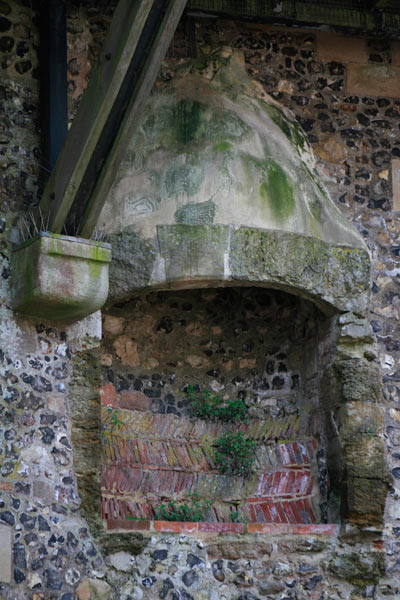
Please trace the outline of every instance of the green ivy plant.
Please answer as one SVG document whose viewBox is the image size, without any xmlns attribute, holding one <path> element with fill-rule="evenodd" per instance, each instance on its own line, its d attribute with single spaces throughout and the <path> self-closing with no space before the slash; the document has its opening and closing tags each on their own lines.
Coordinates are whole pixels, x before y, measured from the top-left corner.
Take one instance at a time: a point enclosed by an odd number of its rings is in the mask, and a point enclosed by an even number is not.
<svg viewBox="0 0 400 600">
<path fill-rule="evenodd" d="M 107 410 L 108 414 L 109 412 L 111 424 L 111 430 L 109 431 L 113 432 L 115 429 L 120 431 L 121 425 L 123 425 L 123 421 L 119 418 L 118 410 L 116 409 L 108 408 Z"/>
<path fill-rule="evenodd" d="M 227 432 L 217 439 L 214 445 L 216 447 L 215 460 L 217 467 L 222 474 L 235 475 L 250 476 L 253 471 L 255 459 L 255 453 L 256 445 L 254 441 L 246 437 L 240 432 Z"/>
<path fill-rule="evenodd" d="M 248 409 L 245 401 L 242 396 L 232 400 L 224 401 L 220 395 L 214 393 L 209 390 L 199 390 L 196 386 L 188 385 L 186 392 L 190 402 L 191 410 L 193 416 L 204 420 L 229 422 L 236 421 L 246 422 Z"/>
<path fill-rule="evenodd" d="M 157 506 L 153 506 L 154 516 L 154 520 L 175 521 L 187 521 L 192 522 L 205 521 L 211 505 L 211 502 L 195 493 L 188 494 L 187 500 L 182 503 L 178 503 L 173 499 L 169 500 L 168 503 Z"/>
</svg>

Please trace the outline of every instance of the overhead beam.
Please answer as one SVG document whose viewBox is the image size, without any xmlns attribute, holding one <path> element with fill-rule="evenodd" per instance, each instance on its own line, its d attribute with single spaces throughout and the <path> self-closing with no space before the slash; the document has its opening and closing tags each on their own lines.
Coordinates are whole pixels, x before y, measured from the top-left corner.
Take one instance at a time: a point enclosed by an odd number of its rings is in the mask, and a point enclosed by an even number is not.
<svg viewBox="0 0 400 600">
<path fill-rule="evenodd" d="M 115 104 L 119 97 L 118 113 L 122 113 L 128 99 L 121 98 L 121 94 L 127 96 L 134 84 L 135 73 L 130 73 L 130 67 L 146 28 L 146 24 L 152 10 L 159 9 L 163 4 L 162 0 L 120 0 L 115 12 L 104 46 L 92 74 L 87 88 L 57 161 L 43 194 L 40 204 L 41 211 L 45 218 L 49 220 L 49 229 L 56 233 L 62 230 L 72 205 L 76 198 L 97 148 L 97 160 L 105 160 L 99 154 L 99 147 L 105 128 L 111 117 L 119 124 L 123 114 L 115 114 Z"/>
<path fill-rule="evenodd" d="M 84 211 L 79 232 L 83 237 L 89 237 L 93 231 L 117 172 L 119 166 L 127 147 L 134 135 L 139 124 L 143 108 L 159 73 L 160 68 L 186 4 L 186 0 L 171 0 L 163 19 L 159 24 L 157 34 L 141 70 L 138 80 L 123 119 L 96 184 Z"/>
<path fill-rule="evenodd" d="M 40 40 L 41 68 L 41 83 L 40 90 L 41 110 L 41 161 L 44 172 L 43 180 L 47 178 L 47 174 L 54 168 L 57 157 L 62 147 L 68 131 L 67 98 L 67 50 L 66 27 L 66 6 L 64 0 L 48 0 L 42 8 L 40 24 L 41 30 Z"/>
<path fill-rule="evenodd" d="M 188 14 L 195 17 L 197 14 L 215 16 L 222 18 L 237 19 L 273 24 L 290 26 L 294 24 L 309 27 L 329 26 L 344 31 L 365 33 L 382 37 L 383 33 L 391 39 L 398 39 L 400 28 L 400 10 L 398 0 L 365 0 L 356 7 L 354 3 L 349 2 L 347 7 L 341 3 L 322 3 L 317 0 L 304 0 L 298 3 L 291 0 L 281 0 L 277 2 L 270 2 L 255 0 L 212 0 L 188 0 L 187 8 Z"/>
</svg>

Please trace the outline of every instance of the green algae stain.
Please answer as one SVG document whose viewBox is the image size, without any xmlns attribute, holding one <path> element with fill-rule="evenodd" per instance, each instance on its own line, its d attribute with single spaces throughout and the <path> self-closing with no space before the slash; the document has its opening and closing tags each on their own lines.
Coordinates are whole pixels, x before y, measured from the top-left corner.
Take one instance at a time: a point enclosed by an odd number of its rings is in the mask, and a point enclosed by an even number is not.
<svg viewBox="0 0 400 600">
<path fill-rule="evenodd" d="M 274 122 L 282 131 L 288 138 L 292 140 L 292 133 L 289 124 L 288 120 L 285 116 L 283 112 L 277 107 L 272 105 L 267 104 L 266 109 L 269 115 Z"/>
<path fill-rule="evenodd" d="M 282 110 L 275 106 L 266 104 L 266 109 L 269 115 L 274 122 L 281 130 L 292 143 L 293 144 L 302 150 L 304 150 L 306 143 L 306 139 L 303 131 L 300 125 L 296 122 L 292 122 L 287 118 Z"/>
<path fill-rule="evenodd" d="M 223 152 L 228 152 L 232 150 L 232 146 L 229 142 L 225 141 L 220 141 L 222 142 L 217 143 L 213 146 L 213 150 L 216 152 L 225 153 Z"/>
<path fill-rule="evenodd" d="M 201 124 L 202 118 L 201 118 L 205 108 L 200 102 L 186 99 L 181 99 L 176 106 L 174 110 L 174 118 L 176 135 L 178 143 L 183 144 L 187 144 L 194 141 L 196 138 Z"/>
<path fill-rule="evenodd" d="M 295 203 L 292 185 L 283 169 L 277 164 L 272 162 L 269 168 L 268 179 L 262 182 L 259 189 L 260 197 L 264 202 L 268 198 L 270 207 L 276 219 L 283 220 L 289 217 L 293 212 Z"/>
<path fill-rule="evenodd" d="M 268 192 L 268 187 L 266 182 L 264 180 L 261 184 L 259 189 L 260 195 L 262 202 L 266 204 L 267 203 L 269 199 Z"/>
</svg>

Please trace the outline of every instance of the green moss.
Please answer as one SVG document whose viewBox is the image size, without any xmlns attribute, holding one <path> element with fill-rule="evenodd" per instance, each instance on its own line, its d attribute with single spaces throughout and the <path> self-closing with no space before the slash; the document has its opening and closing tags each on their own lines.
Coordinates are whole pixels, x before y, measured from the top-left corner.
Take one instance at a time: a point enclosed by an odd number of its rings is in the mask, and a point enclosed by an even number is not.
<svg viewBox="0 0 400 600">
<path fill-rule="evenodd" d="M 303 150 L 306 144 L 306 140 L 305 136 L 301 127 L 298 123 L 293 123 L 292 122 L 291 127 L 292 138 L 295 144 Z"/>
<path fill-rule="evenodd" d="M 186 99 L 182 99 L 177 104 L 174 111 L 174 124 L 178 143 L 183 144 L 188 144 L 196 139 L 198 130 L 201 122 L 201 116 L 204 111 L 205 107 L 199 102 Z"/>
<path fill-rule="evenodd" d="M 268 187 L 266 182 L 264 181 L 263 181 L 260 186 L 259 190 L 261 199 L 264 203 L 268 202 Z"/>
<path fill-rule="evenodd" d="M 293 187 L 289 179 L 283 169 L 277 164 L 272 162 L 270 166 L 267 181 L 262 182 L 259 189 L 260 196 L 263 201 L 268 197 L 269 203 L 274 216 L 279 220 L 283 220 L 292 214 L 295 206 L 293 191 Z"/>
<path fill-rule="evenodd" d="M 306 139 L 300 125 L 297 122 L 291 121 L 285 115 L 282 110 L 275 106 L 267 104 L 263 104 L 264 107 L 274 122 L 282 131 L 294 145 L 302 150 L 304 149 L 306 143 Z"/>
<path fill-rule="evenodd" d="M 232 150 L 232 146 L 229 142 L 225 141 L 220 141 L 222 142 L 217 143 L 213 146 L 213 150 L 216 152 L 220 152 L 222 153 L 227 152 Z"/>
<path fill-rule="evenodd" d="M 291 129 L 288 123 L 288 121 L 284 114 L 280 109 L 275 106 L 267 104 L 265 106 L 268 113 L 274 122 L 283 132 L 289 139 L 292 139 L 292 134 Z"/>
</svg>

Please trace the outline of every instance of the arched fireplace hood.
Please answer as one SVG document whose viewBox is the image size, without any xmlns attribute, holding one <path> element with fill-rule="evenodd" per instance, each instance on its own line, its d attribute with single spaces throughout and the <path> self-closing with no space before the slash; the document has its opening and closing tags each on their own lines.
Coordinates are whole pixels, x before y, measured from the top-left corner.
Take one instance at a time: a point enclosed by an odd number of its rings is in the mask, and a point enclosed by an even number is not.
<svg viewBox="0 0 400 600">
<path fill-rule="evenodd" d="M 360 315 L 367 310 L 370 284 L 370 264 L 367 249 L 359 233 L 342 216 L 331 200 L 318 177 L 311 149 L 301 128 L 290 112 L 265 93 L 262 87 L 247 76 L 241 53 L 223 49 L 204 60 L 184 65 L 171 80 L 159 86 L 149 100 L 137 135 L 125 152 L 125 157 L 99 219 L 98 228 L 109 233 L 113 244 L 113 261 L 111 269 L 110 302 L 115 302 L 141 290 L 233 285 L 260 285 L 278 288 L 309 298 L 326 310 L 352 311 Z"/>
</svg>

